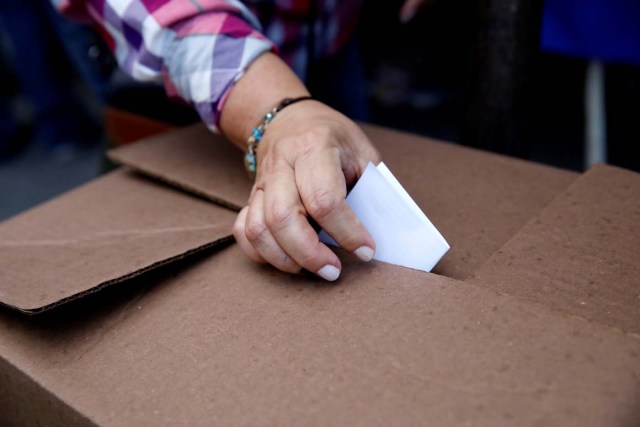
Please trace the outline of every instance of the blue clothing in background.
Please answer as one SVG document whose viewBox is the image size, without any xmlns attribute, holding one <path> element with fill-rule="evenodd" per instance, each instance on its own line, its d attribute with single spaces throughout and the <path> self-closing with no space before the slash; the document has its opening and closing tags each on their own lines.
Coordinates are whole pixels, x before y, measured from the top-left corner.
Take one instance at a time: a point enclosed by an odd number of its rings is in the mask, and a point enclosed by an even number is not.
<svg viewBox="0 0 640 427">
<path fill-rule="evenodd" d="M 619 62 L 640 65 L 640 0 L 547 0 L 545 4 L 541 40 L 541 48 L 548 52 L 586 58 L 594 58 L 609 62 Z"/>
</svg>

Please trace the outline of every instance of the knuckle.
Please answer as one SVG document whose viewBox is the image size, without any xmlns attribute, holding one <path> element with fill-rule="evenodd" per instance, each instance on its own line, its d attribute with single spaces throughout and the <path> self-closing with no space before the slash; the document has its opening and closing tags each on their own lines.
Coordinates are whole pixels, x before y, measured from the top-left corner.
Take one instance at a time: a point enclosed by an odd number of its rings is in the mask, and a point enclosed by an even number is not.
<svg viewBox="0 0 640 427">
<path fill-rule="evenodd" d="M 308 199 L 307 208 L 309 213 L 314 219 L 319 220 L 329 215 L 337 209 L 341 201 L 336 195 L 335 193 L 328 190 L 315 191 Z"/>
<path fill-rule="evenodd" d="M 304 268 L 310 271 L 314 271 L 318 269 L 315 267 L 319 264 L 315 255 L 316 254 L 308 253 L 302 253 L 298 262 L 303 268 Z"/>
<path fill-rule="evenodd" d="M 245 228 L 244 232 L 248 240 L 253 243 L 258 242 L 264 241 L 265 238 L 268 231 L 265 225 L 259 222 L 250 222 Z"/>
<path fill-rule="evenodd" d="M 285 256 L 282 260 L 282 264 L 279 268 L 283 271 L 290 273 L 294 273 L 295 274 L 300 273 L 301 269 L 301 266 L 297 264 L 294 260 L 285 255 Z"/>
<path fill-rule="evenodd" d="M 301 250 L 296 258 L 296 261 L 301 267 L 313 272 L 317 271 L 318 269 L 327 264 L 327 262 L 324 257 L 321 250 L 319 250 L 319 242 L 318 245 L 309 246 Z"/>
<path fill-rule="evenodd" d="M 290 219 L 295 212 L 291 209 L 284 207 L 279 206 L 275 206 L 273 209 L 269 210 L 265 213 L 265 220 L 267 225 L 270 229 L 279 230 L 283 228 L 290 220 Z"/>
</svg>

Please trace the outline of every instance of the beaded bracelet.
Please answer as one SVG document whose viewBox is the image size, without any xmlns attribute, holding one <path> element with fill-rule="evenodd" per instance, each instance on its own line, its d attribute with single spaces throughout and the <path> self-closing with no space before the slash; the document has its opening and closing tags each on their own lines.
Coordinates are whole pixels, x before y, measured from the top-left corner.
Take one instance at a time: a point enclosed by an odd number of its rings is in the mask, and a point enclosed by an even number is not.
<svg viewBox="0 0 640 427">
<path fill-rule="evenodd" d="M 252 179 L 255 179 L 255 177 L 257 166 L 256 151 L 260 142 L 269 123 L 275 118 L 278 113 L 288 106 L 300 101 L 314 99 L 310 96 L 302 96 L 304 97 L 292 98 L 285 98 L 275 107 L 264 115 L 262 120 L 252 131 L 247 141 L 248 149 L 244 159 L 245 167 Z"/>
</svg>

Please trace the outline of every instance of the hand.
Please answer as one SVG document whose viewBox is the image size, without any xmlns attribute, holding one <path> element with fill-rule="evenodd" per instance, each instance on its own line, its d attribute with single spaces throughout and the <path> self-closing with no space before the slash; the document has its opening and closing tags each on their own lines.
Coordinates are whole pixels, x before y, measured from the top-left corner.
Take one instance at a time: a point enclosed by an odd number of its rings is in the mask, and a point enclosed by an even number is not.
<svg viewBox="0 0 640 427">
<path fill-rule="evenodd" d="M 399 14 L 399 18 L 401 22 L 405 24 L 412 20 L 419 11 L 421 9 L 426 5 L 434 2 L 434 0 L 405 0 L 400 10 Z"/>
<path fill-rule="evenodd" d="M 285 272 L 297 273 L 304 268 L 328 280 L 337 280 L 341 269 L 340 260 L 330 249 L 319 241 L 318 235 L 309 222 L 309 217 L 314 220 L 345 249 L 366 261 L 371 259 L 375 250 L 375 242 L 347 205 L 345 199 L 347 188 L 355 183 L 370 161 L 378 163 L 379 155 L 363 132 L 354 123 L 338 112 L 316 101 L 307 100 L 285 107 L 269 125 L 257 150 L 257 177 L 248 204 L 238 215 L 233 232 L 238 244 L 249 257 L 258 262 L 266 262 Z M 264 114 L 285 98 L 310 95 L 305 86 L 282 60 L 272 53 L 265 53 L 255 60 L 227 96 L 220 119 L 220 128 L 229 140 L 245 151 L 247 138 Z"/>
<path fill-rule="evenodd" d="M 266 262 L 285 272 L 297 273 L 303 268 L 317 274 L 327 280 L 336 280 L 340 274 L 341 264 L 337 256 L 318 239 L 318 235 L 309 222 L 308 217 L 312 218 L 343 248 L 354 253 L 362 260 L 368 261 L 374 256 L 375 242 L 344 200 L 348 189 L 361 176 L 369 162 L 379 162 L 379 155 L 363 132 L 348 118 L 317 101 L 301 101 L 282 110 L 270 124 L 259 146 L 257 176 L 248 205 L 239 214 L 234 227 L 234 236 L 242 249 L 253 261 Z"/>
</svg>

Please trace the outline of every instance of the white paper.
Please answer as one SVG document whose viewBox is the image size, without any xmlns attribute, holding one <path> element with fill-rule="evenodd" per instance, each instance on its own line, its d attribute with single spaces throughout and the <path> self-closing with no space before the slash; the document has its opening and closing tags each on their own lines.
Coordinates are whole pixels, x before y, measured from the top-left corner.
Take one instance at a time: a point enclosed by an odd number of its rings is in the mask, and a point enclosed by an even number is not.
<svg viewBox="0 0 640 427">
<path fill-rule="evenodd" d="M 347 197 L 346 201 L 372 236 L 376 244 L 374 259 L 419 270 L 430 271 L 450 248 L 447 242 L 385 165 L 381 162 L 376 168 L 371 162 L 362 176 Z M 328 234 L 321 230 L 320 240 L 328 244 L 338 246 Z"/>
</svg>

